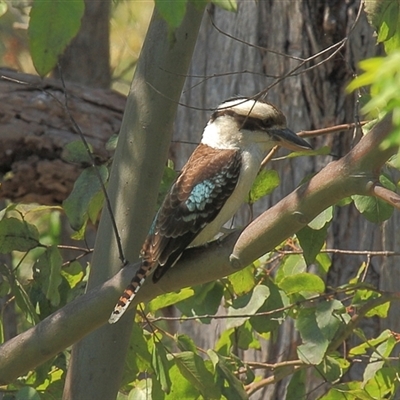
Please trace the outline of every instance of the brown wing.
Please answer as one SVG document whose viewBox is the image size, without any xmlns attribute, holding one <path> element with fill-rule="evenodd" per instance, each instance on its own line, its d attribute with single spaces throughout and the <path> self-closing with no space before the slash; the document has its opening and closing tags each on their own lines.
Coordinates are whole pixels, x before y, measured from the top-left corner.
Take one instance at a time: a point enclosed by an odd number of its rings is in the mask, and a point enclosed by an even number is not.
<svg viewBox="0 0 400 400">
<path fill-rule="evenodd" d="M 152 278 L 156 282 L 176 262 L 185 248 L 191 243 L 204 227 L 214 219 L 236 187 L 241 167 L 241 157 L 238 150 L 217 150 L 201 144 L 196 149 L 166 196 L 154 220 L 148 236 L 142 248 L 141 254 L 143 259 L 152 264 L 156 262 L 158 266 Z"/>
</svg>

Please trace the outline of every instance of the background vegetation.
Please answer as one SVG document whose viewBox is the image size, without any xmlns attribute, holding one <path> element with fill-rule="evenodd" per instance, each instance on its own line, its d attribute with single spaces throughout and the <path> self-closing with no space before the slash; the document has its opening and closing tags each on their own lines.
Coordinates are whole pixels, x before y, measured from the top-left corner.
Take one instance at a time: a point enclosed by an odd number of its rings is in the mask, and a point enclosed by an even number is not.
<svg viewBox="0 0 400 400">
<path fill-rule="evenodd" d="M 103 68 L 97 87 L 113 86 L 129 95 L 112 167 L 109 159 L 100 161 L 91 141 L 92 132 L 82 130 L 67 96 L 72 93 L 64 81 L 58 89 L 59 98 L 43 83 L 39 89 L 63 110 L 69 128 L 81 137 L 63 145 L 62 161 L 79 166 L 82 172 L 62 204 L 21 204 L 4 202 L 0 223 L 0 294 L 3 299 L 1 311 L 0 383 L 3 399 L 113 398 L 124 399 L 244 399 L 248 398 L 325 399 L 368 399 L 395 398 L 398 390 L 398 351 L 397 290 L 398 224 L 395 208 L 399 208 L 398 177 L 400 60 L 399 3 L 391 1 L 343 4 L 316 2 L 315 7 L 299 2 L 254 4 L 219 1 L 208 5 L 198 40 L 197 36 L 206 2 L 158 2 L 140 58 L 138 54 L 150 6 L 138 13 L 136 2 L 119 2 L 102 11 L 103 21 L 111 30 L 111 43 L 97 43 L 109 56 L 99 57 L 95 69 L 89 55 L 78 70 L 71 61 L 76 53 L 85 54 L 85 28 L 90 27 L 89 2 L 35 1 L 31 9 L 1 1 L 3 36 L 3 60 L 18 70 L 56 76 L 95 86 L 94 70 Z M 262 172 L 240 217 L 233 222 L 240 226 L 265 209 L 268 200 L 277 204 L 256 218 L 246 229 L 204 249 L 190 250 L 159 285 L 146 284 L 137 299 L 143 303 L 115 326 L 104 325 L 115 301 L 138 265 L 131 264 L 110 280 L 126 259 L 134 263 L 157 203 L 176 175 L 172 163 L 165 167 L 168 151 L 178 170 L 183 160 L 176 155 L 192 151 L 189 143 L 198 139 L 207 109 L 247 86 L 248 95 L 264 95 L 283 107 L 291 123 L 298 122 L 304 136 L 312 137 L 317 150 L 306 158 L 300 153 L 273 160 L 273 168 Z M 282 31 L 285 43 L 264 30 L 264 25 L 236 25 L 259 13 L 259 21 L 305 15 L 305 19 Z M 385 51 L 381 56 L 364 60 L 356 73 L 357 50 L 374 41 L 372 30 L 360 30 L 366 15 Z M 313 27 L 323 30 L 322 43 L 309 31 L 306 41 L 299 33 L 312 19 L 304 10 L 317 12 Z M 243 41 L 241 34 L 262 32 L 267 43 Z M 216 55 L 208 55 L 222 37 L 229 37 L 230 46 Z M 201 108 L 194 118 L 188 106 L 176 110 L 178 102 Z M 62 215 L 67 216 L 73 241 L 67 240 Z M 136 72 L 129 93 L 125 81 L 134 68 Z M 14 172 L 3 171 L 2 189 Z M 102 184 L 108 186 L 109 204 L 105 205 Z M 116 140 L 109 134 L 108 151 L 114 149 Z M 175 119 L 175 143 L 168 149 Z M 220 56 L 220 70 L 210 68 Z M 360 122 L 361 110 L 370 123 Z M 305 105 L 292 93 L 303 94 Z M 345 9 L 348 20 L 338 18 Z M 10 80 L 10 74 L 2 73 L 2 80 Z M 29 83 L 31 92 L 40 85 Z M 302 40 L 301 52 L 294 44 Z M 21 86 L 27 81 L 13 78 Z M 102 206 L 102 218 L 95 232 Z M 211 29 L 218 39 L 212 42 Z M 95 247 L 90 243 L 97 234 Z"/>
</svg>

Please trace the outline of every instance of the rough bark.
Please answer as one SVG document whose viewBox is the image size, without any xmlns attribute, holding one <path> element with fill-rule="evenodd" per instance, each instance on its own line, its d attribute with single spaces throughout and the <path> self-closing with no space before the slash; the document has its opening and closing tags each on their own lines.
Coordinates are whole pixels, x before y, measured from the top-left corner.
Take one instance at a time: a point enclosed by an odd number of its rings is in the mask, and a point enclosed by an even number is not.
<svg viewBox="0 0 400 400">
<path fill-rule="evenodd" d="M 5 198 L 17 202 L 36 202 L 49 205 L 61 203 L 69 194 L 77 177 L 84 166 L 71 164 L 62 159 L 66 144 L 80 139 L 66 111 L 64 90 L 61 82 L 53 79 L 41 79 L 35 76 L 1 69 L 0 74 L 0 198 Z M 68 107 L 73 118 L 78 124 L 92 148 L 97 162 L 104 162 L 111 156 L 104 146 L 109 138 L 119 131 L 126 100 L 124 96 L 110 90 L 94 89 L 67 82 L 66 86 L 68 94 Z"/>
</svg>

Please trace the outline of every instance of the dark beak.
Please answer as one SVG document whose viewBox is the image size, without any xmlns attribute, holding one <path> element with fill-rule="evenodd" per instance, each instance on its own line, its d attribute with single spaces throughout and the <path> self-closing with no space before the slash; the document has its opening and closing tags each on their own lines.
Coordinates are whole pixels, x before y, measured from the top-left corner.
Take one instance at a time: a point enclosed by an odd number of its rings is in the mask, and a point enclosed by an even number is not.
<svg viewBox="0 0 400 400">
<path fill-rule="evenodd" d="M 276 144 L 280 146 L 284 147 L 292 151 L 297 151 L 312 150 L 311 145 L 303 139 L 296 135 L 294 132 L 287 128 L 282 129 L 269 130 L 269 132 L 277 143 Z"/>
</svg>

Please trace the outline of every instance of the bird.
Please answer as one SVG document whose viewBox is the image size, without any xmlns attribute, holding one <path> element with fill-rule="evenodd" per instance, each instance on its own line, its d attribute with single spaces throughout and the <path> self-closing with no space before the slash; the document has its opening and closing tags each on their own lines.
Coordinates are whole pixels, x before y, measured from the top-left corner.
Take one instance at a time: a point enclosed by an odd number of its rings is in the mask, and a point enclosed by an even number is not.
<svg viewBox="0 0 400 400">
<path fill-rule="evenodd" d="M 152 279 L 154 283 L 158 282 L 167 271 L 176 264 L 185 249 L 205 244 L 213 239 L 220 231 L 223 225 L 231 219 L 245 200 L 260 169 L 262 161 L 267 152 L 277 145 L 296 151 L 311 150 L 310 144 L 287 128 L 285 115 L 274 105 L 264 100 L 244 97 L 236 97 L 224 101 L 215 109 L 203 131 L 201 142 L 196 148 L 170 188 L 155 216 L 140 253 L 141 261 L 140 267 L 119 299 L 109 319 L 110 324 L 117 322 L 127 309 L 148 276 L 153 272 Z"/>
</svg>

